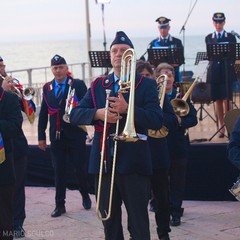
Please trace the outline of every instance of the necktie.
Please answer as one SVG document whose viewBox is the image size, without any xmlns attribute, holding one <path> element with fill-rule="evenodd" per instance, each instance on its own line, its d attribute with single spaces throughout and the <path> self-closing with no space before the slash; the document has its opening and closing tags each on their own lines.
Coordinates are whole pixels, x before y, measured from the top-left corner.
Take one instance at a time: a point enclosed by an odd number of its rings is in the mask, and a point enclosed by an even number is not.
<svg viewBox="0 0 240 240">
<path fill-rule="evenodd" d="M 58 86 L 57 95 L 56 93 L 56 98 L 60 106 L 62 99 L 63 95 L 62 88 L 63 84 L 61 83 L 59 83 Z"/>
<path fill-rule="evenodd" d="M 221 37 L 221 33 L 218 33 L 218 39 L 222 38 Z"/>
<path fill-rule="evenodd" d="M 115 81 L 114 86 L 114 95 L 117 96 L 118 96 L 119 85 L 119 81 L 120 79 L 119 78 Z"/>
<path fill-rule="evenodd" d="M 164 42 L 165 43 L 167 43 L 167 39 L 165 37 Z"/>
</svg>

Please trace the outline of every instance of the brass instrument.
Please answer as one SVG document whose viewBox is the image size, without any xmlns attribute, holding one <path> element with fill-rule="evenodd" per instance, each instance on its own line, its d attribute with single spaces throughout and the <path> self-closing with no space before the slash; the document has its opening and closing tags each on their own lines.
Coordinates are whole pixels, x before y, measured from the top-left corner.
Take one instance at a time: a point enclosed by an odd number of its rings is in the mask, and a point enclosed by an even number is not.
<svg viewBox="0 0 240 240">
<path fill-rule="evenodd" d="M 237 180 L 233 185 L 231 189 L 229 189 L 230 193 L 239 201 L 240 201 L 240 179 L 237 179 Z"/>
<path fill-rule="evenodd" d="M 63 116 L 63 120 L 68 123 L 70 123 L 70 114 L 73 107 L 74 99 L 75 91 L 74 87 L 73 90 L 71 86 L 69 86 L 68 94 L 67 96 L 65 108 L 65 114 Z"/>
<path fill-rule="evenodd" d="M 163 107 L 165 96 L 166 90 L 167 78 L 168 78 L 166 74 L 162 74 L 156 79 L 159 92 L 160 106 L 162 109 Z M 162 128 L 158 130 L 154 130 L 150 129 L 148 131 L 148 136 L 155 138 L 162 138 L 167 136 L 168 134 L 168 130 L 166 126 L 162 126 Z"/>
<path fill-rule="evenodd" d="M 115 158 L 115 162 L 113 162 L 112 171 L 111 185 L 110 188 L 109 201 L 108 212 L 105 211 L 106 215 L 106 217 L 102 217 L 100 210 L 100 206 L 101 192 L 102 182 L 103 166 L 104 164 L 105 172 L 107 171 L 107 170 L 105 154 L 105 147 L 107 126 L 107 119 L 109 108 L 109 101 L 108 99 L 110 95 L 111 91 L 110 89 L 106 89 L 106 97 L 105 110 L 104 121 L 103 136 L 101 152 L 100 168 L 99 172 L 98 187 L 97 193 L 96 208 L 96 214 L 99 219 L 103 221 L 105 221 L 109 219 L 111 215 L 112 202 L 113 188 L 115 171 L 115 167 L 116 157 Z M 116 151 L 116 147 L 115 145 L 114 152 Z"/>
<path fill-rule="evenodd" d="M 196 84 L 197 84 L 199 80 L 198 76 L 191 85 L 188 90 L 185 94 L 182 99 L 178 98 L 173 99 L 171 100 L 171 104 L 175 113 L 181 117 L 188 115 L 188 114 L 190 110 L 189 106 L 187 102 L 187 100 L 189 96 L 193 90 Z"/>
<path fill-rule="evenodd" d="M 123 53 L 121 65 L 121 71 L 119 84 L 120 86 L 120 91 L 123 93 L 130 91 L 129 98 L 129 102 L 126 121 L 125 126 L 123 131 L 119 136 L 117 131 L 114 137 L 114 141 L 119 141 L 136 142 L 140 140 L 144 140 L 143 141 L 147 140 L 147 137 L 141 134 L 137 134 L 135 129 L 134 120 L 134 109 L 135 89 L 135 85 L 136 63 L 136 55 L 134 49 L 130 48 Z"/>
<path fill-rule="evenodd" d="M 113 138 L 114 142 L 114 150 L 112 164 L 112 168 L 110 188 L 108 209 L 104 211 L 105 217 L 102 216 L 99 208 L 100 202 L 100 196 L 102 183 L 103 165 L 105 166 L 105 173 L 107 169 L 106 164 L 106 159 L 104 159 L 104 153 L 106 137 L 107 117 L 108 113 L 109 103 L 108 98 L 110 94 L 110 90 L 108 88 L 106 91 L 106 101 L 104 123 L 103 136 L 102 145 L 100 167 L 97 195 L 96 206 L 96 215 L 100 220 L 105 221 L 109 219 L 111 215 L 112 202 L 113 190 L 115 175 L 115 168 L 117 155 L 117 151 L 118 141 L 135 142 L 142 140 L 147 140 L 147 137 L 136 133 L 134 123 L 134 103 L 135 85 L 136 63 L 136 57 L 134 49 L 130 48 L 123 53 L 121 63 L 121 68 L 120 79 L 119 83 L 120 87 L 119 91 L 125 93 L 130 90 L 129 98 L 129 102 L 126 121 L 124 129 L 122 134 L 118 135 L 119 129 L 119 119 L 116 123 L 116 130 Z"/>
<path fill-rule="evenodd" d="M 68 123 L 70 123 L 70 115 L 71 111 L 75 106 L 74 107 L 74 102 L 75 88 L 73 88 L 70 86 L 69 85 L 68 93 L 66 101 L 65 110 L 65 114 L 63 116 L 63 120 Z M 82 128 L 86 133 L 87 131 L 86 126 L 84 125 L 79 125 L 78 127 Z"/>
<path fill-rule="evenodd" d="M 13 80 L 13 83 L 16 85 L 14 86 L 9 90 L 18 96 L 19 98 L 27 100 L 31 100 L 33 97 L 35 93 L 35 92 L 34 88 L 30 87 L 24 89 L 22 85 L 20 84 L 19 79 L 18 81 L 15 77 Z M 4 76 L 0 74 L 0 76 L 4 81 L 5 79 L 5 77 Z"/>
</svg>

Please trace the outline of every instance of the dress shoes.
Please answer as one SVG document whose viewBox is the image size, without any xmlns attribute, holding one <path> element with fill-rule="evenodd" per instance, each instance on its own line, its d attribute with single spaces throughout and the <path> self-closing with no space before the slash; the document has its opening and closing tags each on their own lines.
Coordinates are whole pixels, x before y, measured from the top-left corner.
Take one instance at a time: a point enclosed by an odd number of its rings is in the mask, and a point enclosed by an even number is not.
<svg viewBox="0 0 240 240">
<path fill-rule="evenodd" d="M 88 210 L 91 209 L 91 203 L 92 205 L 91 200 L 91 198 L 90 200 L 89 194 L 82 194 L 82 207 L 83 205 L 84 209 Z"/>
<path fill-rule="evenodd" d="M 179 226 L 181 223 L 181 217 L 175 216 L 173 216 L 171 220 L 171 226 Z"/>
<path fill-rule="evenodd" d="M 164 235 L 159 236 L 159 240 L 170 240 L 170 238 L 168 234 L 164 234 Z"/>
<path fill-rule="evenodd" d="M 51 212 L 51 217 L 58 217 L 62 215 L 64 213 L 66 213 L 66 209 L 64 205 L 63 207 L 56 207 L 52 213 Z"/>
<path fill-rule="evenodd" d="M 14 226 L 14 238 L 21 238 L 25 237 L 25 231 L 22 226 L 16 225 L 18 226 Z"/>
</svg>

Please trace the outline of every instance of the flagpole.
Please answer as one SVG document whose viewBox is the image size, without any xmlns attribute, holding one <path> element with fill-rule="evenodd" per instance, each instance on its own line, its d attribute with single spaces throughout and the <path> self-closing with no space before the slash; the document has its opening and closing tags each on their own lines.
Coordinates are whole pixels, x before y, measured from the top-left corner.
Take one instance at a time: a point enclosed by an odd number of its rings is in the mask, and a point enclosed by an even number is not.
<svg viewBox="0 0 240 240">
<path fill-rule="evenodd" d="M 85 0 L 85 4 L 86 20 L 86 31 L 87 37 L 86 35 L 87 43 L 87 52 L 88 54 L 90 50 L 91 52 L 91 29 L 89 17 L 89 4 L 88 0 Z M 89 61 L 89 83 L 91 82 L 92 78 L 92 68 L 90 62 L 90 58 Z"/>
</svg>

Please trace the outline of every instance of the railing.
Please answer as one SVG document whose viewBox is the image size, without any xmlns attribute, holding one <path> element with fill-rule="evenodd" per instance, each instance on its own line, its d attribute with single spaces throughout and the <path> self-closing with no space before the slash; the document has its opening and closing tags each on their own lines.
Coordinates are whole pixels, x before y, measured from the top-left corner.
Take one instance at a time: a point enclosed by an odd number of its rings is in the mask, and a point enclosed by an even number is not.
<svg viewBox="0 0 240 240">
<path fill-rule="evenodd" d="M 51 67 L 47 66 L 49 67 L 40 67 L 24 69 L 16 70 L 11 70 L 7 71 L 7 73 L 20 81 L 24 88 L 30 86 L 34 88 L 35 92 L 33 100 L 37 108 L 38 107 L 39 107 L 41 103 L 42 99 L 42 88 L 44 84 L 48 81 L 49 81 L 54 78 L 51 71 Z M 89 87 L 91 82 L 91 77 L 85 75 L 89 72 L 89 63 L 85 62 L 83 63 L 78 63 L 68 64 L 69 70 L 73 75 L 76 78 L 83 79 L 88 88 Z"/>
</svg>

